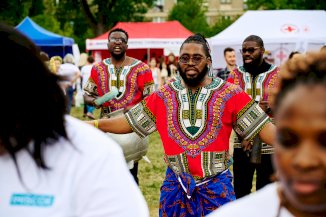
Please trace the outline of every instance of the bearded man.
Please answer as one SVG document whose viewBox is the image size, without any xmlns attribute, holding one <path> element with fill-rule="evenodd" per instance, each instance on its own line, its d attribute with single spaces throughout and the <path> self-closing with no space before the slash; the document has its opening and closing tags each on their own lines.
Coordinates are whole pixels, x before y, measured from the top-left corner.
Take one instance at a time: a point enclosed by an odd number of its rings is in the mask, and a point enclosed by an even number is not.
<svg viewBox="0 0 326 217">
<path fill-rule="evenodd" d="M 154 82 L 151 71 L 148 65 L 136 59 L 126 55 L 126 51 L 128 47 L 128 34 L 124 29 L 117 28 L 110 31 L 108 35 L 108 50 L 112 58 L 105 59 L 99 63 L 94 64 L 92 68 L 90 77 L 84 89 L 84 99 L 86 104 L 94 106 L 101 109 L 101 118 L 110 118 L 119 111 L 124 112 L 128 111 L 133 106 L 138 103 L 147 96 L 154 90 Z M 135 134 L 131 134 L 124 137 L 117 135 L 110 134 L 110 136 L 118 142 L 122 147 L 131 172 L 136 182 L 138 183 L 138 160 L 140 160 L 142 156 L 146 154 L 147 148 L 147 140 L 141 141 L 139 137 Z M 118 90 L 116 96 L 107 101 L 101 99 L 111 92 L 115 87 Z M 138 147 L 134 148 L 130 147 L 130 142 L 135 143 Z"/>
<path fill-rule="evenodd" d="M 274 65 L 268 63 L 262 58 L 265 51 L 263 40 L 259 36 L 253 35 L 249 35 L 243 42 L 241 51 L 243 59 L 243 66 L 240 66 L 230 72 L 227 81 L 238 85 L 259 104 L 264 111 L 271 117 L 272 117 L 271 111 L 269 107 L 269 91 L 275 87 L 279 72 L 279 68 Z M 256 169 L 256 190 L 257 190 L 272 182 L 272 176 L 274 172 L 271 160 L 271 155 L 273 152 L 272 146 L 263 143 L 257 138 L 253 139 L 254 145 L 253 151 L 247 152 L 242 149 L 241 142 L 242 140 L 236 137 L 234 143 L 234 163 L 233 167 L 234 177 L 234 187 L 237 198 L 243 197 L 251 192 L 253 177 Z"/>
<path fill-rule="evenodd" d="M 157 130 L 160 135 L 164 149 L 164 159 L 167 165 L 166 176 L 161 189 L 159 216 L 204 216 L 226 203 L 235 199 L 232 183 L 232 178 L 229 168 L 232 163 L 232 157 L 228 154 L 230 133 L 233 128 L 246 140 L 258 134 L 265 142 L 270 143 L 274 140 L 275 128 L 273 124 L 269 122 L 269 118 L 261 109 L 239 86 L 228 83 L 219 78 L 211 78 L 208 74 L 211 63 L 210 49 L 206 40 L 202 35 L 196 34 L 187 38 L 181 46 L 178 67 L 180 77 L 153 93 L 128 111 L 125 115 L 110 119 L 102 119 L 87 122 L 106 132 L 123 133 L 135 132 L 143 138 Z"/>
</svg>

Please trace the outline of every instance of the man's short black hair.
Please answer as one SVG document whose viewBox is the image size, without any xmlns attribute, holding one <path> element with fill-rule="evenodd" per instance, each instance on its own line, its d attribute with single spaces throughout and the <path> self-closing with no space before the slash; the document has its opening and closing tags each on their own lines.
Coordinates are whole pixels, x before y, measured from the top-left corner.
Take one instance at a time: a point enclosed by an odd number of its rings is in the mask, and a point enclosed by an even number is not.
<svg viewBox="0 0 326 217">
<path fill-rule="evenodd" d="M 129 37 L 128 33 L 124 30 L 120 28 L 116 28 L 112 30 L 111 30 L 108 35 L 108 41 L 110 39 L 110 35 L 114 32 L 121 32 L 125 34 L 126 36 L 127 42 L 129 38 Z"/>
<path fill-rule="evenodd" d="M 247 37 L 243 42 L 252 41 L 256 42 L 260 47 L 264 47 L 264 43 L 262 39 L 263 38 L 258 37 L 260 36 L 255 35 L 251 35 Z"/>
<path fill-rule="evenodd" d="M 228 47 L 224 49 L 224 57 L 226 54 L 226 52 L 231 52 L 236 50 L 232 49 L 234 48 Z"/>
</svg>

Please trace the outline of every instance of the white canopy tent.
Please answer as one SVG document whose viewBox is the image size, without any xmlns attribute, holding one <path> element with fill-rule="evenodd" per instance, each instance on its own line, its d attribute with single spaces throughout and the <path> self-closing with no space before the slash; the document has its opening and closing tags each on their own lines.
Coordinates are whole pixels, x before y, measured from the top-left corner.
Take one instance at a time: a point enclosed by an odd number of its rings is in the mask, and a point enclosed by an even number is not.
<svg viewBox="0 0 326 217">
<path fill-rule="evenodd" d="M 326 43 L 326 12 L 323 10 L 265 10 L 263 11 L 248 11 L 242 15 L 239 19 L 219 34 L 208 39 L 212 50 L 213 68 L 220 68 L 225 67 L 225 63 L 223 51 L 227 47 L 231 47 L 236 50 L 237 62 L 238 65 L 242 64 L 242 58 L 239 49 L 241 48 L 243 40 L 250 35 L 258 35 L 263 39 L 265 47 L 270 59 L 277 65 L 281 65 L 287 59 L 289 54 L 293 51 L 297 51 L 304 52 L 312 50 L 317 50 Z"/>
</svg>

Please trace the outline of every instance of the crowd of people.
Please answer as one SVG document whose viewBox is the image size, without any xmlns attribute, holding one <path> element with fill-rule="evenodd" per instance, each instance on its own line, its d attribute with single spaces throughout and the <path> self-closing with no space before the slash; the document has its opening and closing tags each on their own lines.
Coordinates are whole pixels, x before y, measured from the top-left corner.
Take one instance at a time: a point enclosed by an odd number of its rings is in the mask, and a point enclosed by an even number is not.
<svg viewBox="0 0 326 217">
<path fill-rule="evenodd" d="M 166 164 L 166 173 L 160 191 L 159 217 L 239 216 L 294 217 L 326 217 L 326 125 L 324 101 L 326 90 L 326 52 L 324 47 L 318 51 L 309 53 L 292 52 L 284 66 L 275 66 L 264 58 L 265 48 L 263 39 L 256 35 L 250 35 L 243 40 L 241 52 L 243 64 L 236 64 L 235 50 L 229 47 L 224 50 L 225 68 L 213 73 L 211 69 L 213 61 L 209 44 L 202 34 L 193 34 L 182 43 L 178 58 L 171 53 L 166 59 L 151 58 L 148 64 L 127 55 L 129 33 L 122 29 L 112 29 L 108 35 L 108 51 L 111 57 L 96 63 L 91 55 L 83 65 L 76 66 L 72 55 L 49 57 L 38 49 L 32 42 L 12 27 L 0 24 L 0 43 L 3 50 L 1 57 L 10 66 L 18 59 L 22 61 L 2 77 L 7 81 L 15 80 L 17 85 L 13 91 L 9 82 L 3 82 L 4 101 L 13 106 L 0 106 L 1 112 L 9 114 L 12 119 L 4 119 L 0 124 L 0 167 L 5 175 L 0 177 L 0 216 L 62 216 L 150 216 L 145 200 L 138 186 L 138 162 L 146 155 L 149 135 L 157 131 L 160 136 L 164 152 L 162 157 Z M 85 105 L 84 114 L 89 120 L 83 122 L 70 116 L 76 84 L 81 86 Z M 256 192 L 252 193 L 254 172 L 256 172 Z M 32 97 L 19 97 L 26 91 L 33 93 Z M 94 109 L 100 109 L 100 118 L 96 118 L 93 113 Z M 29 104 L 25 109 L 20 109 L 19 104 Z"/>
</svg>

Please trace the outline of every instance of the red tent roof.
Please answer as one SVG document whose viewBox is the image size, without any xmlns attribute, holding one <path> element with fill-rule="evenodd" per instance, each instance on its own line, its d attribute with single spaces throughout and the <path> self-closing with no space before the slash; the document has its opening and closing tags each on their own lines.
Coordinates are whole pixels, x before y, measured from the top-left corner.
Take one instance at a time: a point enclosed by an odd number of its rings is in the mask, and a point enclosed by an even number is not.
<svg viewBox="0 0 326 217">
<path fill-rule="evenodd" d="M 191 35 L 193 34 L 180 23 L 177 21 L 168 21 L 166 22 L 162 22 L 158 23 L 154 22 L 119 22 L 111 29 L 119 28 L 123 29 L 128 32 L 129 37 L 130 39 L 137 38 L 186 38 Z M 109 31 L 105 33 L 93 39 L 107 39 Z"/>
<path fill-rule="evenodd" d="M 193 34 L 192 32 L 187 29 L 181 24 L 177 21 L 169 21 L 160 23 L 152 22 L 120 22 L 115 25 L 112 29 L 121 28 L 128 32 L 129 38 L 129 48 L 162 48 L 167 47 L 178 46 L 188 37 Z M 86 44 L 88 50 L 96 50 L 107 49 L 107 40 L 109 31 L 95 38 L 91 39 L 87 39 Z"/>
</svg>

